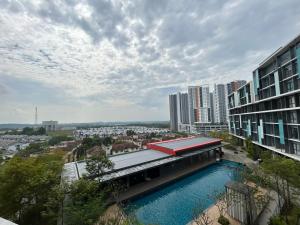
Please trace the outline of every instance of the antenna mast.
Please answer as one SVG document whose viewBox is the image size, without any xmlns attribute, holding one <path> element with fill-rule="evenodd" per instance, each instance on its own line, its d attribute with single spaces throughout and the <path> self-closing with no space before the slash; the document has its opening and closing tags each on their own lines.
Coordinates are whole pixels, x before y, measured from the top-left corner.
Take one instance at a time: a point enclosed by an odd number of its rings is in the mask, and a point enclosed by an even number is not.
<svg viewBox="0 0 300 225">
<path fill-rule="evenodd" d="M 38 116 L 37 107 L 35 107 L 35 125 L 39 124 L 38 123 Z"/>
</svg>

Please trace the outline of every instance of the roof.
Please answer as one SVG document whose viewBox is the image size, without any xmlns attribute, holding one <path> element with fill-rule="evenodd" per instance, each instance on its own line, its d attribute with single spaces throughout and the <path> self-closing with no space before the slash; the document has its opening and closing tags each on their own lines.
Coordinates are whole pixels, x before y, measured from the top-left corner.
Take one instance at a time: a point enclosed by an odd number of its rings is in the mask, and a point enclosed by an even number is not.
<svg viewBox="0 0 300 225">
<path fill-rule="evenodd" d="M 133 152 L 112 156 L 108 157 L 110 161 L 114 164 L 114 168 L 113 169 L 114 171 L 142 164 L 144 163 L 153 161 L 169 157 L 171 156 L 165 153 L 152 150 L 142 150 L 140 151 Z M 77 165 L 79 172 L 80 175 L 84 173 L 86 173 L 85 167 L 86 165 L 85 161 L 81 161 L 77 162 Z"/>
<path fill-rule="evenodd" d="M 114 163 L 114 167 L 112 171 L 107 171 L 108 174 L 115 173 L 115 174 L 119 171 L 121 171 L 119 175 L 124 174 L 124 175 L 139 171 L 139 170 L 143 170 L 142 165 L 147 164 L 146 166 L 150 168 L 156 166 L 157 162 L 160 161 L 158 164 L 160 165 L 172 160 L 168 158 L 174 158 L 168 154 L 159 151 L 151 150 L 143 150 L 139 151 L 133 152 L 112 156 L 108 158 Z M 65 163 L 62 175 L 62 179 L 67 182 L 71 182 L 78 179 L 87 173 L 86 168 L 86 161 L 76 161 L 78 162 Z"/>
<path fill-rule="evenodd" d="M 201 148 L 205 147 L 209 145 L 217 145 L 221 144 L 221 139 L 212 138 L 208 137 L 190 137 L 186 138 L 174 139 L 172 140 L 164 141 L 146 144 L 148 148 L 164 152 L 168 154 L 175 155 L 179 152 L 197 148 Z"/>
<path fill-rule="evenodd" d="M 114 172 L 106 174 L 101 178 L 102 181 L 106 181 L 114 179 L 125 176 L 131 174 L 141 171 L 159 166 L 165 164 L 176 161 L 184 158 L 182 157 L 168 157 L 170 158 L 166 158 L 150 162 L 144 164 L 138 165 L 121 170 Z"/>
<path fill-rule="evenodd" d="M 296 43 L 300 41 L 300 35 L 297 35 L 294 39 L 290 41 L 284 46 L 279 48 L 273 53 L 260 63 L 258 68 L 256 69 L 262 68 L 269 64 L 273 60 L 275 60 L 277 56 L 283 53 L 289 48 L 291 48 L 289 47 L 296 44 L 298 44 Z"/>
<path fill-rule="evenodd" d="M 17 225 L 17 224 L 12 222 L 0 217 L 0 225 Z"/>
</svg>

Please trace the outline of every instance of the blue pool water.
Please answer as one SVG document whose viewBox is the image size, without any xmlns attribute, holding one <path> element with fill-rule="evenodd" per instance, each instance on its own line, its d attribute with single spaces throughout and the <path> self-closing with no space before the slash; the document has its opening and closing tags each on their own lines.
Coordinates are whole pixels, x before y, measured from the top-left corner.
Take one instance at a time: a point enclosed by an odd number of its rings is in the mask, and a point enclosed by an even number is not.
<svg viewBox="0 0 300 225">
<path fill-rule="evenodd" d="M 158 190 L 135 199 L 128 203 L 125 210 L 128 214 L 134 214 L 140 222 L 146 225 L 152 224 L 159 225 L 184 225 L 192 220 L 194 211 L 200 203 L 202 207 L 207 208 L 214 203 L 212 199 L 208 197 L 214 193 L 224 191 L 224 187 L 225 183 L 231 180 L 239 180 L 238 172 L 242 166 L 240 164 L 224 160 L 214 164 L 200 170 L 188 176 L 166 186 L 162 187 Z"/>
</svg>

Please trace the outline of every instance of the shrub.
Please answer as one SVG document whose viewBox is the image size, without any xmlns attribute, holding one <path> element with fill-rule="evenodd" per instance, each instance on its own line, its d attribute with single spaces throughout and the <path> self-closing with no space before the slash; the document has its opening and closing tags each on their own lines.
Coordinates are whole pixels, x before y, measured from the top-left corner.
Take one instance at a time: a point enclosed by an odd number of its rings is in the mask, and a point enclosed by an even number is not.
<svg viewBox="0 0 300 225">
<path fill-rule="evenodd" d="M 222 215 L 218 218 L 218 223 L 220 223 L 222 225 L 230 225 L 230 223 L 228 219 Z"/>
<path fill-rule="evenodd" d="M 71 137 L 65 136 L 61 135 L 63 136 L 55 136 L 51 138 L 48 142 L 49 145 L 53 146 L 58 144 L 64 141 L 68 141 L 73 140 Z"/>
<path fill-rule="evenodd" d="M 278 216 L 274 216 L 270 218 L 268 225 L 287 225 L 286 222 L 280 217 Z"/>
</svg>

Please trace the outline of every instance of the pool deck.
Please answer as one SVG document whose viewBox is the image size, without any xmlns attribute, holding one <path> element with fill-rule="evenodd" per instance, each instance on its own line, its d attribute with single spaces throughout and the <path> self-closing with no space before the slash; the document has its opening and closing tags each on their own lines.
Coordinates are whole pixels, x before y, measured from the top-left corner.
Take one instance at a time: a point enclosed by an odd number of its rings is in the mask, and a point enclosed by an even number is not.
<svg viewBox="0 0 300 225">
<path fill-rule="evenodd" d="M 237 154 L 235 154 L 233 150 L 226 149 L 223 145 L 222 150 L 224 152 L 223 159 L 236 162 L 241 163 L 245 165 L 250 168 L 252 168 L 256 166 L 257 165 L 253 160 L 248 157 L 247 156 L 247 152 L 243 150 L 240 149 L 242 148 L 237 148 L 240 150 L 236 151 L 239 153 Z"/>
<path fill-rule="evenodd" d="M 206 210 L 207 214 L 209 218 L 212 222 L 211 221 L 210 225 L 220 225 L 220 223 L 218 223 L 218 219 L 220 215 L 219 211 L 216 205 L 214 205 L 207 209 Z M 229 220 L 230 224 L 231 225 L 241 225 L 241 223 L 239 221 L 235 220 L 231 217 L 226 214 L 224 216 Z M 197 225 L 200 223 L 195 221 L 192 221 L 187 224 L 188 225 Z"/>
<path fill-rule="evenodd" d="M 169 175 L 157 178 L 134 186 L 130 188 L 127 191 L 120 194 L 118 201 L 121 202 L 137 196 L 141 195 L 161 186 L 183 177 L 200 169 L 212 164 L 216 162 L 215 159 L 202 163 L 193 165 L 180 171 L 173 173 Z"/>
</svg>

